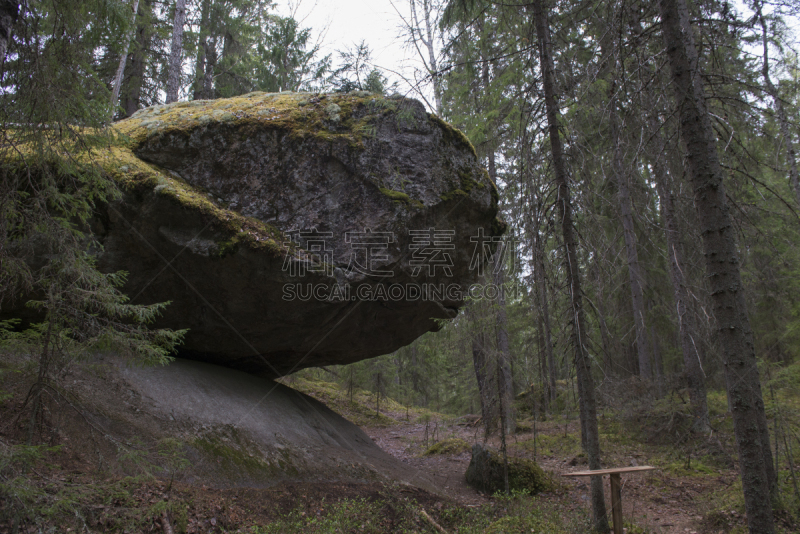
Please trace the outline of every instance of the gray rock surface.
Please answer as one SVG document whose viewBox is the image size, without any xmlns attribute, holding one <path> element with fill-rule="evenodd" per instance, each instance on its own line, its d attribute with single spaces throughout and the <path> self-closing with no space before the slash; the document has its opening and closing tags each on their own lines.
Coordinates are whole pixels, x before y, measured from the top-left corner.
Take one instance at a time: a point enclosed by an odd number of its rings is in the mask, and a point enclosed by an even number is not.
<svg viewBox="0 0 800 534">
<path fill-rule="evenodd" d="M 398 482 L 438 492 L 428 477 L 385 453 L 359 428 L 314 399 L 279 383 L 222 367 L 180 359 L 166 366 L 144 368 L 127 366 L 120 358 L 107 356 L 102 364 L 93 363 L 93 372 L 75 371 L 74 377 L 79 379 L 81 404 L 89 418 L 107 435 L 121 442 L 142 442 L 147 449 L 156 449 L 165 437 L 180 443 L 180 454 L 191 461 L 176 475 L 185 482 L 223 486 L 266 487 L 287 481 L 328 482 Z"/>
<path fill-rule="evenodd" d="M 392 352 L 438 326 L 436 320 L 455 317 L 470 285 L 477 282 L 485 246 L 505 228 L 497 219 L 497 193 L 464 136 L 411 100 L 364 95 L 281 94 L 254 94 L 228 100 L 190 102 L 145 109 L 117 126 L 130 140 L 122 161 L 110 164 L 126 191 L 124 199 L 109 206 L 94 225 L 105 247 L 98 264 L 105 271 L 124 270 L 130 272 L 125 290 L 136 303 L 172 301 L 156 326 L 190 329 L 180 355 L 273 378 L 310 366 L 348 363 Z"/>
</svg>

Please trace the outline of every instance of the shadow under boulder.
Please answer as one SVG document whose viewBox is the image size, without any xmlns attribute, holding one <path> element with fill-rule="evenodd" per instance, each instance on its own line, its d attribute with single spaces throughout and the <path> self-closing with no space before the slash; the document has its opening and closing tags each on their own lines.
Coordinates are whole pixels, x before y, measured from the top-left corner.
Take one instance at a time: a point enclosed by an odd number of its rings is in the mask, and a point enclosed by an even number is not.
<svg viewBox="0 0 800 534">
<path fill-rule="evenodd" d="M 472 458 L 466 473 L 466 480 L 469 485 L 482 492 L 493 493 L 505 490 L 503 458 L 496 452 L 488 449 L 479 444 L 475 444 L 472 448 Z M 552 485 L 550 478 L 533 460 L 522 458 L 508 457 L 508 468 L 509 490 L 514 491 L 522 491 L 526 490 L 532 494 L 536 494 L 550 489 Z"/>
</svg>

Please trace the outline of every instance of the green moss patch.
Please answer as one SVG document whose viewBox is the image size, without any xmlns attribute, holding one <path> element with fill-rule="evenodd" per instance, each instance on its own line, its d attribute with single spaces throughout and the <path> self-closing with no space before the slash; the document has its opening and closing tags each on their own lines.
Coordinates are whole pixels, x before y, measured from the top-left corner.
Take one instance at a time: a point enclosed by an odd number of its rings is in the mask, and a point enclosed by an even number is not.
<svg viewBox="0 0 800 534">
<path fill-rule="evenodd" d="M 279 478 L 283 475 L 290 476 L 296 476 L 298 472 L 289 455 L 285 454 L 274 463 L 270 463 L 262 458 L 257 449 L 251 450 L 238 439 L 231 439 L 221 435 L 211 434 L 196 438 L 190 443 L 193 447 L 208 457 L 212 465 L 217 465 L 226 473 L 243 475 L 252 479 L 268 479 Z"/>
<path fill-rule="evenodd" d="M 412 206 L 419 208 L 423 208 L 424 206 L 419 200 L 411 199 L 409 195 L 401 191 L 397 191 L 381 187 L 383 188 L 379 188 L 380 192 L 396 202 L 407 205 Z"/>
<path fill-rule="evenodd" d="M 540 513 L 530 513 L 532 514 L 521 516 L 507 516 L 491 524 L 485 531 L 486 534 L 529 534 L 533 533 L 548 534 L 553 534 L 559 532 L 566 532 L 562 525 Z"/>
<path fill-rule="evenodd" d="M 415 408 L 409 409 L 392 399 L 384 396 L 380 397 L 380 412 L 376 412 L 377 400 L 374 393 L 358 388 L 349 389 L 336 383 L 302 376 L 302 372 L 292 376 L 290 380 L 279 380 L 286 385 L 318 400 L 349 421 L 359 426 L 382 427 L 387 427 L 400 424 L 406 421 L 406 414 L 413 418 L 420 414 L 422 410 Z"/>
<path fill-rule="evenodd" d="M 484 189 L 488 185 L 495 202 L 499 199 L 499 194 L 496 187 L 492 182 L 486 170 L 482 168 L 476 178 L 475 173 L 472 169 L 462 169 L 458 171 L 459 181 L 458 186 L 454 189 L 441 195 L 442 201 L 448 201 L 456 198 L 469 196 L 474 189 Z"/>
<path fill-rule="evenodd" d="M 460 438 L 450 438 L 438 442 L 428 448 L 423 454 L 424 456 L 441 455 L 459 455 L 470 451 L 470 445 L 464 440 Z"/>
<path fill-rule="evenodd" d="M 452 143 L 463 146 L 473 154 L 477 160 L 478 156 L 476 150 L 466 135 L 455 127 L 435 115 L 431 114 L 429 116 L 432 122 L 433 122 L 439 126 L 443 133 L 443 141 Z"/>
<path fill-rule="evenodd" d="M 536 450 L 538 454 L 572 456 L 582 453 L 579 434 L 547 434 L 539 433 L 536 438 L 536 442 L 532 439 L 522 440 L 512 445 L 512 447 L 517 447 L 529 451 Z"/>
<path fill-rule="evenodd" d="M 151 137 L 169 134 L 183 134 L 195 129 L 214 123 L 246 128 L 250 126 L 283 130 L 293 139 L 313 138 L 325 141 L 342 140 L 355 147 L 363 147 L 364 135 L 375 130 L 370 126 L 378 117 L 397 110 L 398 103 L 370 93 L 355 92 L 344 94 L 280 93 L 254 93 L 226 99 L 186 102 L 147 108 L 139 111 L 130 118 L 117 124 L 118 131 L 129 139 L 129 146 L 134 149 Z"/>
<path fill-rule="evenodd" d="M 394 200 L 405 202 L 410 202 L 410 197 L 405 193 L 398 191 L 391 190 L 386 188 L 380 188 L 381 193 L 390 198 Z"/>
<path fill-rule="evenodd" d="M 211 229 L 227 234 L 227 238 L 218 243 L 217 256 L 223 256 L 235 252 L 240 245 L 255 250 L 266 250 L 277 256 L 285 252 L 284 244 L 289 241 L 282 232 L 258 219 L 244 216 L 221 205 L 198 189 L 191 186 L 176 176 L 153 165 L 146 163 L 135 156 L 130 149 L 123 146 L 112 146 L 102 152 L 87 157 L 88 162 L 97 165 L 120 186 L 123 191 L 140 194 L 151 192 L 173 202 L 177 205 L 191 210 L 213 220 Z"/>
</svg>

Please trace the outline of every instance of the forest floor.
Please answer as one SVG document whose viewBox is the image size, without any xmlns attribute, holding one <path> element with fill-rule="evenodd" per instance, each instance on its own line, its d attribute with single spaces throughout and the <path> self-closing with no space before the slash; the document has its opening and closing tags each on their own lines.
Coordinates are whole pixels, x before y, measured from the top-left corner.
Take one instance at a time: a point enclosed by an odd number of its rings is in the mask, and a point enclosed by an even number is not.
<svg viewBox="0 0 800 534">
<path fill-rule="evenodd" d="M 0 424 L 0 533 L 16 532 L 139 532 L 283 534 L 351 533 L 379 534 L 384 532 L 478 534 L 584 534 L 589 532 L 588 480 L 560 476 L 587 467 L 580 445 L 578 422 L 573 415 L 536 422 L 522 412 L 517 431 L 507 439 L 509 455 L 532 458 L 553 478 L 552 490 L 535 496 L 521 494 L 510 496 L 481 494 L 466 484 L 464 474 L 470 461 L 472 444 L 483 441 L 482 428 L 476 416 L 450 417 L 422 409 L 405 407 L 389 399 L 380 399 L 380 413 L 376 413 L 376 397 L 364 391 L 348 392 L 329 382 L 294 379 L 285 382 L 311 395 L 363 428 L 378 446 L 397 459 L 429 475 L 441 490 L 437 495 L 407 486 L 386 484 L 286 483 L 268 488 L 216 488 L 183 482 L 176 466 L 174 479 L 147 473 L 123 477 L 92 467 L 83 454 L 82 447 L 53 434 L 57 447 L 24 447 L 10 426 Z M 653 465 L 657 470 L 623 476 L 622 502 L 627 534 L 742 534 L 746 532 L 741 487 L 732 457 L 733 445 L 723 397 L 713 394 L 708 397 L 719 433 L 711 440 L 701 439 L 694 443 L 666 435 L 674 432 L 681 417 L 674 405 L 648 406 L 639 424 L 634 410 L 622 416 L 605 409 L 599 420 L 604 467 Z M 8 392 L 0 397 L 0 421 L 11 421 L 24 398 Z M 800 531 L 785 515 L 779 517 L 780 534 Z M 78 416 L 73 423 L 73 433 L 91 434 Z M 499 439 L 495 435 L 487 441 L 490 447 L 499 448 Z"/>
<path fill-rule="evenodd" d="M 703 520 L 708 508 L 705 500 L 721 487 L 729 487 L 737 480 L 737 473 L 731 470 L 722 471 L 712 476 L 677 476 L 661 469 L 648 473 L 623 475 L 623 516 L 631 531 L 659 534 L 674 533 L 706 533 L 729 532 L 730 528 L 709 525 Z M 493 497 L 478 492 L 466 483 L 464 476 L 472 456 L 469 449 L 449 453 L 425 454 L 426 435 L 430 437 L 434 433 L 432 424 L 409 422 L 390 426 L 364 427 L 368 434 L 382 449 L 404 462 L 430 475 L 451 498 L 466 506 L 477 506 L 489 503 Z M 511 455 L 533 459 L 546 471 L 557 477 L 560 487 L 558 492 L 542 495 L 542 499 L 569 503 L 565 512 L 588 516 L 590 511 L 588 478 L 558 477 L 563 474 L 587 469 L 585 459 L 569 447 L 534 456 L 531 446 L 534 434 L 530 431 L 513 434 L 508 440 L 508 448 Z M 438 428 L 436 439 L 428 437 L 427 442 L 431 444 L 444 440 L 464 440 L 467 444 L 482 440 L 482 429 L 468 424 L 455 424 Z M 578 422 L 563 424 L 540 424 L 537 430 L 538 437 L 556 437 L 567 443 L 577 440 Z M 621 454 L 612 454 L 615 461 L 605 461 L 606 466 L 623 467 L 634 465 L 648 465 L 648 459 L 643 452 L 631 450 Z M 729 527 L 743 523 L 734 509 Z M 488 440 L 490 446 L 499 450 L 501 440 L 495 436 Z M 610 512 L 610 495 L 608 485 L 608 477 L 604 477 L 607 504 Z"/>
<path fill-rule="evenodd" d="M 599 421 L 603 467 L 654 466 L 654 471 L 622 475 L 623 516 L 627 533 L 735 534 L 747 532 L 740 478 L 736 466 L 731 420 L 723 392 L 712 392 L 708 398 L 715 433 L 705 438 L 686 432 L 686 404 L 679 394 L 658 403 L 620 412 L 610 409 L 602 410 Z M 471 444 L 484 442 L 483 429 L 476 415 L 454 418 L 429 412 L 410 410 L 387 399 L 382 400 L 380 414 L 375 413 L 376 399 L 363 392 L 353 400 L 327 382 L 301 381 L 294 386 L 316 397 L 361 426 L 378 446 L 396 458 L 428 474 L 447 496 L 464 506 L 475 508 L 493 504 L 498 497 L 480 493 L 466 483 L 465 474 L 471 458 Z M 562 519 L 571 516 L 564 524 L 585 524 L 590 514 L 588 478 L 563 477 L 564 474 L 589 469 L 581 449 L 579 423 L 575 415 L 534 422 L 528 413 L 507 441 L 508 455 L 533 459 L 556 481 L 556 491 L 537 496 L 537 506 L 559 510 Z M 800 526 L 789 514 L 781 513 L 777 518 L 779 532 L 800 532 Z M 500 437 L 495 434 L 486 441 L 490 447 L 500 450 Z M 610 516 L 610 489 L 607 475 L 604 479 L 607 508 Z"/>
</svg>

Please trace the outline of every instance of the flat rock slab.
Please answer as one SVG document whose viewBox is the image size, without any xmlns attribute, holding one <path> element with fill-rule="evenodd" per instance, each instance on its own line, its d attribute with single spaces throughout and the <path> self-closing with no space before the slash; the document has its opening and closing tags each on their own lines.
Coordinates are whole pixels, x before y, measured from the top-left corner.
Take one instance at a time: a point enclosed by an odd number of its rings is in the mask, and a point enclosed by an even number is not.
<svg viewBox="0 0 800 534">
<path fill-rule="evenodd" d="M 177 360 L 168 366 L 147 368 L 131 367 L 118 363 L 113 367 L 130 390 L 123 396 L 138 399 L 136 417 L 128 417 L 127 433 L 146 434 L 157 440 L 162 436 L 177 438 L 184 444 L 192 459 L 187 471 L 189 479 L 197 483 L 228 486 L 267 487 L 286 481 L 327 482 L 398 482 L 437 492 L 430 480 L 415 469 L 386 454 L 359 428 L 311 397 L 276 382 L 218 366 L 185 360 Z M 118 412 L 122 405 L 116 404 L 111 409 Z M 115 419 L 128 416 L 118 413 Z"/>
</svg>

